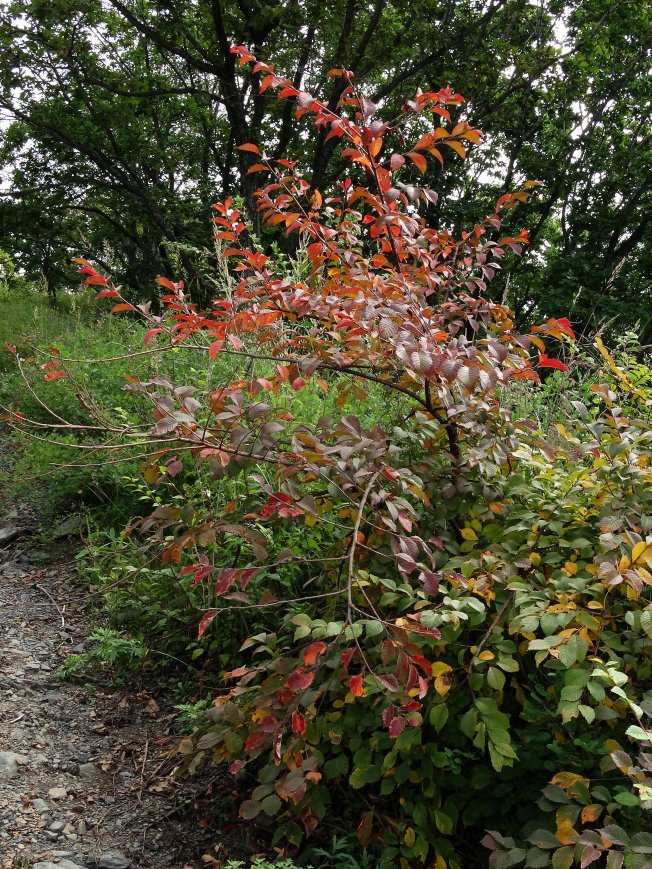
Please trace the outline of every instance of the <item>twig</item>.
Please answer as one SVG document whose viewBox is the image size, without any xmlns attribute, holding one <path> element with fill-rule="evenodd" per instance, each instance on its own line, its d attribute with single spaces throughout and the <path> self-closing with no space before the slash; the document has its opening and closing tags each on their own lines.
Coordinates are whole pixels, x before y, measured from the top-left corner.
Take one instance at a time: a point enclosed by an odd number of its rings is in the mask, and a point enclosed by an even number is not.
<svg viewBox="0 0 652 869">
<path fill-rule="evenodd" d="M 48 597 L 51 602 L 55 607 L 61 618 L 61 627 L 65 629 L 65 620 L 64 613 L 65 609 L 60 608 L 59 606 L 52 596 L 49 591 L 37 583 L 35 583 L 35 587 L 44 594 Z"/>
<path fill-rule="evenodd" d="M 148 754 L 149 739 L 147 738 L 145 742 L 143 759 L 141 767 L 139 788 L 138 790 L 137 799 L 139 803 L 142 801 L 142 795 L 144 787 L 144 775 L 145 767 L 147 762 Z"/>
<path fill-rule="evenodd" d="M 505 601 L 496 615 L 494 619 L 484 635 L 480 643 L 477 646 L 473 657 L 477 657 L 488 640 L 503 614 L 508 607 L 513 602 L 514 596 L 514 591 L 510 591 Z"/>
</svg>

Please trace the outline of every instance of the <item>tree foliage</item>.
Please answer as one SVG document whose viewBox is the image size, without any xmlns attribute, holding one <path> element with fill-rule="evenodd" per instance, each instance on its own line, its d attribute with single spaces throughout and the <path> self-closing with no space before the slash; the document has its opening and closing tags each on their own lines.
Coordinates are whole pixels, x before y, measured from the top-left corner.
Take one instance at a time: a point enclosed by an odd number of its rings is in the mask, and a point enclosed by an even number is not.
<svg viewBox="0 0 652 869">
<path fill-rule="evenodd" d="M 467 95 L 469 122 L 487 131 L 492 147 L 475 153 L 460 173 L 453 154 L 428 166 L 426 182 L 441 194 L 426 216 L 431 226 L 464 226 L 503 192 L 528 177 L 545 182 L 532 208 L 531 252 L 495 282 L 494 298 L 508 298 L 520 325 L 572 310 L 582 332 L 614 315 L 639 328 L 644 343 L 649 343 L 650 83 L 650 14 L 647 4 L 602 1 L 530 4 L 517 0 L 457 3 L 423 0 L 412 4 L 339 0 L 333 3 L 206 0 L 189 4 L 91 0 L 48 4 L 38 1 L 4 5 L 0 26 L 3 53 L 0 102 L 10 126 L 2 152 L 9 187 L 2 195 L 2 243 L 32 276 L 43 272 L 50 287 L 70 281 L 65 255 L 106 251 L 103 262 L 133 289 L 179 260 L 194 296 L 202 303 L 214 292 L 209 267 L 194 250 L 204 247 L 210 200 L 238 194 L 257 231 L 256 179 L 246 173 L 254 158 L 236 146 L 252 141 L 274 157 L 303 157 L 309 180 L 317 189 L 339 177 L 346 166 L 324 134 L 306 140 L 294 116 L 294 99 L 280 103 L 258 89 L 259 73 L 239 69 L 228 47 L 244 41 L 289 71 L 293 86 L 335 108 L 344 82 L 326 76 L 332 66 L 355 69 L 372 102 L 382 100 L 390 116 L 399 110 L 405 89 L 426 80 L 433 91 L 448 85 Z"/>
</svg>

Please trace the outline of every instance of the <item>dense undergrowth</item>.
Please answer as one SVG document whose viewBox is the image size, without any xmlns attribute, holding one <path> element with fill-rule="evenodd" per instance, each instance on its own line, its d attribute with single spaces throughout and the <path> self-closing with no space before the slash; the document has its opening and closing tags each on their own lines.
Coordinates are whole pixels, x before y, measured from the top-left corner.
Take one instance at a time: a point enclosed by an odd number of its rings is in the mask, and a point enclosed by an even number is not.
<svg viewBox="0 0 652 869">
<path fill-rule="evenodd" d="M 180 743 L 181 771 L 212 761 L 227 763 L 244 790 L 241 817 L 269 829 L 275 845 L 314 865 L 475 867 L 650 866 L 652 799 L 652 374 L 626 336 L 610 351 L 600 339 L 579 342 L 563 316 L 516 335 L 508 310 L 483 294 L 505 248 L 521 250 L 526 233 L 491 242 L 506 209 L 527 198 L 525 192 L 499 199 L 495 211 L 457 240 L 418 221 L 416 201 L 433 202 L 433 192 L 391 183 L 408 159 L 416 166 L 446 144 L 461 156 L 480 135 L 465 124 L 437 127 L 431 138 L 418 127 L 426 107 L 445 119 L 460 98 L 448 91 L 418 95 L 406 109 L 421 136 L 413 151 L 382 160 L 383 135 L 391 141 L 392 127 L 369 120 L 375 108 L 347 89 L 355 121 L 303 96 L 303 108 L 350 139 L 343 156 L 370 169 L 375 188 L 345 186 L 325 202 L 307 187 L 294 165 L 260 164 L 276 180 L 258 193 L 263 221 L 303 233 L 308 243 L 295 274 L 280 273 L 262 252 L 238 243 L 245 226 L 233 202 L 217 205 L 218 233 L 239 279 L 208 313 L 192 308 L 181 286 L 165 278 L 161 315 L 134 306 L 88 261 L 80 261 L 82 274 L 136 321 L 67 315 L 59 336 L 55 318 L 21 344 L 10 330 L 10 351 L 25 373 L 6 373 L 1 392 L 13 428 L 30 434 L 18 477 L 45 472 L 53 461 L 65 464 L 60 483 L 46 481 L 53 509 L 87 504 L 97 523 L 80 560 L 80 571 L 102 594 L 110 627 L 95 632 L 96 652 L 69 668 L 106 661 L 124 669 L 181 667 L 189 690 L 182 711 L 193 732 Z M 270 72 L 269 87 L 293 88 Z M 113 360 L 104 366 L 82 361 L 97 356 Z"/>
</svg>

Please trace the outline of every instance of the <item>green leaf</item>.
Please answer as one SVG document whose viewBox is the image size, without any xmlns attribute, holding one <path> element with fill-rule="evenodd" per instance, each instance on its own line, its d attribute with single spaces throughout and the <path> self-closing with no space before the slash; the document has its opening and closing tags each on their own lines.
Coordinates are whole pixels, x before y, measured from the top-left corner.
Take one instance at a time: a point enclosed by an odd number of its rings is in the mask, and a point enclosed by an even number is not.
<svg viewBox="0 0 652 869">
<path fill-rule="evenodd" d="M 262 800 L 262 810 L 269 816 L 274 816 L 279 810 L 282 804 L 280 798 L 275 794 L 271 794 Z"/>
<path fill-rule="evenodd" d="M 453 821 L 448 815 L 439 809 L 435 809 L 434 814 L 435 824 L 439 832 L 445 835 L 450 835 L 453 830 Z"/>
<path fill-rule="evenodd" d="M 570 640 L 559 648 L 559 660 L 568 670 L 577 660 L 577 654 L 575 648 L 571 645 Z"/>
<path fill-rule="evenodd" d="M 489 686 L 499 691 L 503 690 L 506 680 L 504 675 L 500 670 L 495 667 L 490 667 L 487 673 L 486 679 Z"/>
<path fill-rule="evenodd" d="M 626 735 L 634 739 L 641 741 L 647 741 L 652 739 L 652 732 L 644 729 L 637 725 L 633 725 L 628 727 L 626 731 Z"/>
<path fill-rule="evenodd" d="M 448 720 L 449 712 L 446 704 L 441 703 L 432 707 L 429 714 L 429 722 L 439 734 Z"/>
<path fill-rule="evenodd" d="M 591 707 L 581 704 L 578 707 L 580 714 L 584 717 L 586 721 L 590 724 L 594 721 L 595 717 L 595 710 Z"/>
<path fill-rule="evenodd" d="M 559 848 L 560 843 L 556 836 L 550 831 L 543 829 L 536 829 L 531 835 L 527 837 L 527 841 L 536 846 L 544 849 Z"/>
<path fill-rule="evenodd" d="M 574 857 L 574 848 L 570 846 L 567 846 L 560 848 L 553 852 L 551 864 L 553 869 L 568 869 L 572 866 Z"/>
<path fill-rule="evenodd" d="M 638 797 L 634 794 L 630 792 L 626 791 L 622 791 L 614 795 L 614 800 L 622 805 L 629 806 L 636 806 L 640 805 L 640 801 Z"/>
</svg>

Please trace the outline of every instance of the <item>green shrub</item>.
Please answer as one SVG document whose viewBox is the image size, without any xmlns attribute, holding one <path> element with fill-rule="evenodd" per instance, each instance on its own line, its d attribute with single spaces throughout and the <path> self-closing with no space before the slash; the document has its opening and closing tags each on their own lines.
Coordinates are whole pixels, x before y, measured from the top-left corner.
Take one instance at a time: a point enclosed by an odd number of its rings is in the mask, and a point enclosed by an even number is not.
<svg viewBox="0 0 652 869">
<path fill-rule="evenodd" d="M 128 397 L 117 409 L 88 402 L 91 417 L 109 437 L 116 417 L 123 447 L 137 439 L 144 482 L 131 484 L 149 510 L 95 557 L 98 584 L 121 631 L 176 655 L 226 666 L 222 686 L 200 725 L 179 745 L 183 770 L 207 761 L 226 763 L 247 794 L 240 817 L 274 824 L 274 841 L 299 848 L 329 819 L 357 836 L 356 860 L 400 867 L 545 866 L 642 865 L 652 852 L 648 812 L 652 803 L 652 691 L 652 437 L 648 421 L 651 399 L 638 373 L 635 382 L 598 338 L 593 349 L 606 376 L 576 378 L 591 401 L 559 395 L 558 418 L 511 415 L 507 398 L 514 382 L 539 390 L 541 368 L 568 375 L 570 366 L 548 355 L 556 345 L 570 363 L 576 350 L 572 325 L 563 316 L 517 334 L 509 310 L 491 300 L 487 286 L 504 255 L 528 242 L 524 231 L 495 240 L 505 211 L 527 199 L 527 189 L 500 197 L 493 211 L 458 238 L 417 216 L 418 203 L 433 204 L 433 192 L 401 180 L 447 148 L 461 157 L 480 134 L 466 123 L 426 125 L 424 111 L 446 120 L 462 98 L 447 90 L 417 94 L 393 125 L 371 120 L 376 108 L 348 86 L 339 117 L 258 63 L 264 81 L 346 141 L 352 175 L 329 197 L 311 189 L 295 165 L 264 158 L 255 145 L 244 145 L 252 169 L 272 176 L 257 196 L 263 222 L 303 236 L 307 268 L 289 276 L 260 250 L 244 247 L 244 216 L 230 199 L 215 206 L 218 237 L 230 244 L 223 257 L 235 264 L 236 288 L 206 313 L 193 307 L 180 284 L 163 277 L 162 316 L 135 308 L 89 261 L 80 260 L 81 272 L 120 313 L 131 312 L 146 321 L 147 363 L 128 380 Z M 74 386 L 78 362 L 53 352 L 47 376 Z M 418 136 L 413 150 L 395 154 L 397 125 Z M 539 402 L 560 385 L 553 382 L 536 393 Z M 236 48 L 243 64 L 256 61 L 243 46 Z M 100 398 L 111 393 L 98 375 Z"/>
</svg>

